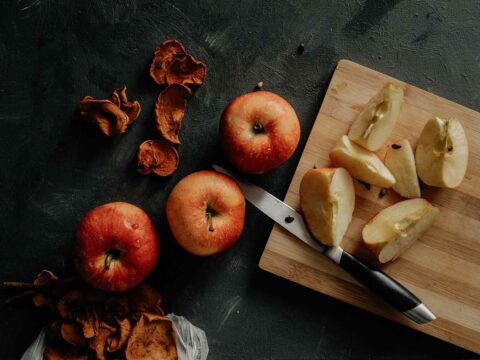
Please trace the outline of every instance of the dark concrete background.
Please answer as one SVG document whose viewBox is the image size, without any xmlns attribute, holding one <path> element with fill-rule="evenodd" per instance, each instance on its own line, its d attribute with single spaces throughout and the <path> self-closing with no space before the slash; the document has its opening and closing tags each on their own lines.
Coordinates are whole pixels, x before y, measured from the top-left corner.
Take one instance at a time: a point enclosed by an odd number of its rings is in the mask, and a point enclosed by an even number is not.
<svg viewBox="0 0 480 360">
<path fill-rule="evenodd" d="M 161 236 L 161 261 L 149 281 L 161 289 L 166 309 L 185 316 L 206 331 L 211 349 L 209 359 L 387 359 L 472 358 L 476 355 L 359 310 L 258 270 L 257 264 L 273 223 L 248 205 L 246 228 L 238 243 L 225 254 L 208 258 L 194 258 L 176 245 L 169 232 L 164 213 L 165 200 L 174 184 L 187 174 L 208 167 L 212 161 L 222 161 L 217 145 L 217 126 L 222 109 L 236 96 L 252 90 L 257 81 L 263 81 L 266 89 L 279 93 L 293 104 L 303 125 L 301 143 L 292 159 L 281 168 L 253 179 L 277 196 L 284 197 L 337 60 L 348 58 L 478 110 L 480 95 L 480 1 L 410 0 L 273 1 L 269 0 L 224 1 L 44 0 L 2 0 L 0 7 L 0 260 L 0 280 L 29 280 L 43 267 L 65 275 L 72 271 L 70 251 L 74 231 L 80 219 L 90 208 L 117 199 L 138 204 L 150 214 Z M 160 88 L 149 78 L 148 70 L 155 44 L 171 37 L 182 41 L 190 52 L 208 65 L 207 81 L 190 99 L 181 135 L 181 166 L 173 176 L 165 180 L 136 173 L 134 159 L 138 144 L 156 135 L 153 123 L 153 105 Z M 142 115 L 124 136 L 106 140 L 79 121 L 77 104 L 85 94 L 106 99 L 113 89 L 126 83 L 129 96 L 142 102 Z M 0 359 L 17 359 L 41 328 L 44 318 L 26 302 L 0 311 Z M 296 47 L 305 42 L 305 53 L 296 55 Z"/>
</svg>

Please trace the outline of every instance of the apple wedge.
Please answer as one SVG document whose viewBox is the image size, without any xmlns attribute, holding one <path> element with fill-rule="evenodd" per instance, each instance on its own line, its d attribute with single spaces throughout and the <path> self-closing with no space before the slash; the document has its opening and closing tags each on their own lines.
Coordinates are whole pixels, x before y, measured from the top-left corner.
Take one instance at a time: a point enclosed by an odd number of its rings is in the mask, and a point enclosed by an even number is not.
<svg viewBox="0 0 480 360">
<path fill-rule="evenodd" d="M 344 168 L 324 168 L 322 169 L 311 169 L 304 176 L 301 182 L 300 189 L 300 200 L 301 208 L 307 224 L 314 237 L 325 245 L 332 246 L 339 246 L 351 220 L 355 204 L 355 194 L 352 177 Z"/>
<path fill-rule="evenodd" d="M 336 166 L 345 168 L 354 178 L 361 180 L 369 184 L 381 187 L 388 188 L 394 185 L 396 181 L 394 176 L 376 155 L 375 153 L 371 152 L 356 144 L 351 142 L 348 136 L 344 135 L 330 152 L 330 159 Z"/>
<path fill-rule="evenodd" d="M 426 200 L 421 198 L 416 198 L 402 201 L 384 209 L 380 212 L 366 224 L 362 231 L 362 235 L 364 243 L 373 253 L 382 264 L 396 259 L 413 244 L 416 240 L 420 238 L 432 224 L 439 210 Z"/>
<path fill-rule="evenodd" d="M 427 122 L 423 129 L 417 144 L 415 156 L 417 172 L 420 178 L 425 184 L 433 186 L 453 188 L 459 185 L 462 181 L 466 172 L 468 161 L 468 142 L 463 128 L 459 121 L 453 118 L 445 119 L 434 117 Z"/>
<path fill-rule="evenodd" d="M 387 84 L 381 91 L 368 102 L 364 110 L 362 110 L 353 123 L 348 134 L 349 138 L 356 143 L 372 151 L 377 151 L 382 147 L 389 137 L 394 127 L 399 114 L 404 94 L 403 89 L 395 86 L 391 84 Z"/>
<path fill-rule="evenodd" d="M 415 164 L 414 154 L 411 146 L 408 140 L 404 139 L 389 146 L 386 153 L 384 163 L 396 179 L 396 183 L 393 186 L 393 190 L 397 192 L 400 195 L 407 198 L 416 198 L 421 196 L 421 192 Z"/>
</svg>

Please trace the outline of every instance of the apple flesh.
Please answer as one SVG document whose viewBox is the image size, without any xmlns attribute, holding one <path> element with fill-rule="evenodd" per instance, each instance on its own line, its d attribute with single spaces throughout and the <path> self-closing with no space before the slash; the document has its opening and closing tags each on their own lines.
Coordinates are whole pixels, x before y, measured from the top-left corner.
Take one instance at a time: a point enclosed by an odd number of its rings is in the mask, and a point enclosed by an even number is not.
<svg viewBox="0 0 480 360">
<path fill-rule="evenodd" d="M 307 172 L 302 179 L 300 187 L 300 200 L 301 208 L 307 224 L 311 232 L 316 239 L 328 246 L 339 246 L 351 221 L 355 203 L 355 192 L 352 178 L 348 172 L 342 168 L 325 168 L 321 169 L 312 169 Z"/>
<path fill-rule="evenodd" d="M 388 148 L 385 157 L 385 164 L 397 181 L 393 186 L 393 190 L 403 197 L 410 198 L 421 197 L 421 191 L 416 169 L 414 154 L 411 146 L 408 140 L 404 139 L 394 144 L 391 144 Z"/>
<path fill-rule="evenodd" d="M 395 86 L 391 84 L 387 84 L 380 92 L 369 101 L 365 108 L 357 117 L 352 124 L 348 135 L 351 140 L 369 150 L 376 151 L 382 147 L 391 134 L 401 109 L 404 93 L 402 88 Z"/>
<path fill-rule="evenodd" d="M 396 181 L 395 178 L 388 169 L 376 155 L 376 154 L 350 141 L 349 136 L 344 135 L 330 152 L 330 158 L 334 165 L 336 166 L 345 168 L 354 178 L 361 180 L 369 184 L 381 187 L 388 188 L 394 185 Z"/>
<path fill-rule="evenodd" d="M 453 118 L 445 119 L 436 117 L 429 120 L 424 127 L 417 143 L 415 156 L 417 171 L 420 178 L 425 184 L 433 186 L 452 188 L 457 187 L 462 181 L 465 175 L 468 163 L 468 142 L 463 128 L 459 121 Z"/>
<path fill-rule="evenodd" d="M 426 200 L 421 198 L 416 198 L 402 201 L 384 209 L 366 224 L 362 231 L 363 242 L 373 253 L 377 258 L 379 262 L 384 263 L 395 260 L 405 251 L 418 239 L 419 239 L 432 224 L 439 211 L 439 210 Z"/>
<path fill-rule="evenodd" d="M 174 238 L 187 251 L 195 255 L 204 256 L 216 254 L 224 251 L 234 244 L 243 231 L 245 212 L 245 199 L 237 183 L 231 178 L 223 174 L 213 171 L 198 171 L 183 178 L 173 189 L 168 198 L 166 206 L 167 219 Z"/>
<path fill-rule="evenodd" d="M 292 156 L 298 144 L 300 136 L 300 124 L 294 109 L 285 99 L 271 92 L 263 91 L 257 91 L 239 96 L 230 103 L 223 112 L 220 124 L 220 142 L 224 152 L 232 164 L 241 171 L 248 173 L 264 173 L 280 166 Z"/>
<path fill-rule="evenodd" d="M 97 289 L 112 292 L 124 291 L 134 287 L 143 281 L 151 272 L 157 263 L 159 252 L 159 245 L 157 235 L 153 225 L 147 214 L 137 206 L 123 202 L 114 202 L 100 206 L 89 211 L 81 221 L 76 233 L 76 241 L 74 247 L 74 262 L 79 273 L 86 283 Z"/>
</svg>

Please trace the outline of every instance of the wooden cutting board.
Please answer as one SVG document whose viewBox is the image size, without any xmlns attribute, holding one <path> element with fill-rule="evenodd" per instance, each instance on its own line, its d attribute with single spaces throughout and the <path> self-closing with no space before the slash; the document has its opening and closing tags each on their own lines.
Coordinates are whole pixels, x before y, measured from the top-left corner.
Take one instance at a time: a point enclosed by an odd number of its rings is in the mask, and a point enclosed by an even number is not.
<svg viewBox="0 0 480 360">
<path fill-rule="evenodd" d="M 350 124 L 369 99 L 377 93 L 389 81 L 405 90 L 405 98 L 399 118 L 390 141 L 407 138 L 414 147 L 425 122 L 435 114 L 442 117 L 456 117 L 462 124 L 468 137 L 470 154 L 466 177 L 457 189 L 441 189 L 424 186 L 422 195 L 441 209 L 440 213 L 427 233 L 396 261 L 380 267 L 415 293 L 437 315 L 437 319 L 428 325 L 417 325 L 392 309 L 370 293 L 345 272 L 321 254 L 317 253 L 277 225 L 273 229 L 260 262 L 260 268 L 292 281 L 379 315 L 475 352 L 480 353 L 480 113 L 474 111 L 405 83 L 347 60 L 341 60 L 338 64 L 285 199 L 286 204 L 299 209 L 299 185 L 304 173 L 315 165 L 320 168 L 329 166 L 329 151 L 341 136 L 347 133 Z M 361 230 L 365 223 L 383 208 L 402 199 L 390 189 L 383 198 L 379 198 L 379 188 L 373 187 L 369 190 L 355 180 L 356 196 L 356 206 L 352 221 L 342 244 L 346 250 L 371 263 L 380 266 L 361 242 Z"/>
</svg>

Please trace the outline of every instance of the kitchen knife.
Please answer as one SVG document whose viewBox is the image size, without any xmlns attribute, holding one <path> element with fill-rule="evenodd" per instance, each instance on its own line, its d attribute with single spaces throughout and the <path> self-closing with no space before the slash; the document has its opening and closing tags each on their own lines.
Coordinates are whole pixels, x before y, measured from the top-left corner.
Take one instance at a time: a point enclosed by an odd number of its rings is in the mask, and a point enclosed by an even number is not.
<svg viewBox="0 0 480 360">
<path fill-rule="evenodd" d="M 412 293 L 402 285 L 379 269 L 360 260 L 340 247 L 328 247 L 315 240 L 310 234 L 301 214 L 263 189 L 244 180 L 218 165 L 213 165 L 214 169 L 235 179 L 239 185 L 246 199 L 261 211 L 281 226 L 314 249 L 322 253 L 345 270 L 367 288 L 410 319 L 419 324 L 424 324 L 436 319 L 435 315 Z"/>
</svg>

